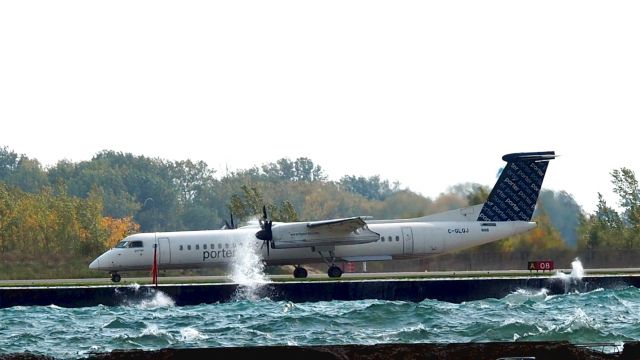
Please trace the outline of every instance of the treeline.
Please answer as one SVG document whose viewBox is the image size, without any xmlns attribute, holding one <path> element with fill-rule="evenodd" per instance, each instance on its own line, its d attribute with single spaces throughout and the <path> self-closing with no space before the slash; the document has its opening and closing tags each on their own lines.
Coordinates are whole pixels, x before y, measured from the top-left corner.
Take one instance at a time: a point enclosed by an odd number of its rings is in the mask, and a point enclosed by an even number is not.
<svg viewBox="0 0 640 360">
<path fill-rule="evenodd" d="M 367 178 L 359 176 L 345 176 L 338 182 L 328 181 L 322 168 L 306 158 L 285 159 L 220 176 L 204 162 L 171 161 L 111 151 L 99 152 L 91 160 L 76 163 L 64 160 L 45 170 L 37 160 L 18 154 L 5 147 L 0 149 L 0 255 L 30 256 L 46 253 L 53 255 L 70 251 L 87 256 L 94 255 L 113 245 L 114 241 L 133 231 L 167 231 L 217 229 L 228 221 L 234 204 L 252 194 L 259 194 L 259 202 L 274 210 L 277 204 L 287 203 L 289 212 L 298 219 L 318 219 L 359 214 L 379 217 L 394 216 L 417 216 L 429 211 L 445 210 L 457 206 L 446 199 L 433 201 L 374 176 Z M 236 212 L 236 223 L 260 214 L 261 206 L 253 211 Z M 269 211 L 276 220 L 282 215 Z"/>
<path fill-rule="evenodd" d="M 635 174 L 631 169 L 623 168 L 611 171 L 613 190 L 619 198 L 619 211 L 608 205 L 602 195 L 598 192 L 598 203 L 595 213 L 583 218 L 580 227 L 580 240 L 578 244 L 579 249 L 585 252 L 604 249 L 619 250 L 633 250 L 640 249 L 640 192 Z"/>
<path fill-rule="evenodd" d="M 86 199 L 69 196 L 63 187 L 55 188 L 45 187 L 34 193 L 25 192 L 0 182 L 0 255 L 10 254 L 19 255 L 18 258 L 27 259 L 65 254 L 84 256 L 101 252 L 106 248 L 112 247 L 118 241 L 128 234 L 138 231 L 139 227 L 130 216 L 118 219 L 103 215 L 103 200 L 97 190 L 92 191 Z"/>
<path fill-rule="evenodd" d="M 304 157 L 293 160 L 285 158 L 267 164 L 233 172 L 219 173 L 201 161 L 172 161 L 112 151 L 101 151 L 90 160 L 76 163 L 64 160 L 49 168 L 44 169 L 38 161 L 16 153 L 4 147 L 0 152 L 0 255 L 19 254 L 63 253 L 69 251 L 86 256 L 96 255 L 130 232 L 141 231 L 166 231 L 216 229 L 229 222 L 232 210 L 236 224 L 261 214 L 261 205 L 267 205 L 271 216 L 277 220 L 309 220 L 361 215 L 368 215 L 377 218 L 402 218 L 415 217 L 484 202 L 490 191 L 488 186 L 476 184 L 457 184 L 433 200 L 376 176 L 345 175 L 339 181 L 330 181 L 321 166 Z M 637 236 L 638 218 L 637 183 L 631 171 L 619 171 L 621 188 L 616 193 L 625 195 L 624 212 L 619 215 L 603 201 L 595 214 L 586 215 L 567 192 L 542 191 L 535 217 L 539 228 L 518 237 L 487 245 L 500 252 L 563 250 L 567 248 L 591 249 L 609 246 L 639 246 Z"/>
</svg>

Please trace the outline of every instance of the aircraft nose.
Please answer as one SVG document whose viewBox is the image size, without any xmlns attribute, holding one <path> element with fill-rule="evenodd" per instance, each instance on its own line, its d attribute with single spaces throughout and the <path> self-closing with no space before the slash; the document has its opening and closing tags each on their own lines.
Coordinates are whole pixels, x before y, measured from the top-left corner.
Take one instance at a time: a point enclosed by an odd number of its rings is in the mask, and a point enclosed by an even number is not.
<svg viewBox="0 0 640 360">
<path fill-rule="evenodd" d="M 99 269 L 100 267 L 100 262 L 99 257 L 89 264 L 89 269 Z"/>
</svg>

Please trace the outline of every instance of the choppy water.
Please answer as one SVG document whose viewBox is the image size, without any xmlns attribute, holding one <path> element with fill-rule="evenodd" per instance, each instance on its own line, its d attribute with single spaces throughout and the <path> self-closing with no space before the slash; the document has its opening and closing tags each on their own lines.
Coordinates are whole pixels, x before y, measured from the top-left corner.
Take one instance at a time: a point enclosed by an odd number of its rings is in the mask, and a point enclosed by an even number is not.
<svg viewBox="0 0 640 360">
<path fill-rule="evenodd" d="M 640 340 L 640 290 L 634 287 L 613 290 L 601 289 L 587 293 L 573 293 L 551 296 L 543 290 L 536 292 L 517 291 L 501 299 L 489 299 L 458 304 L 429 300 L 418 303 L 379 300 L 296 303 L 263 299 L 193 306 L 176 307 L 166 295 L 160 293 L 151 301 L 114 307 L 61 308 L 53 305 L 41 307 L 16 307 L 0 309 L 0 354 L 27 351 L 62 358 L 83 358 L 94 352 L 105 352 L 114 349 L 155 349 L 166 348 L 275 345 L 367 344 L 388 343 L 519 341 L 566 340 L 574 343 L 597 342 L 621 343 Z"/>
</svg>

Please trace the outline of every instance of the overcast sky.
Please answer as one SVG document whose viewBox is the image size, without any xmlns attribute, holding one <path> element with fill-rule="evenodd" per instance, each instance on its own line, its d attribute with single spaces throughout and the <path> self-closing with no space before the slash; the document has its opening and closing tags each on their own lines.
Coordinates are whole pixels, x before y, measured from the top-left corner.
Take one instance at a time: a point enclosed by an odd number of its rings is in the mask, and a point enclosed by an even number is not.
<svg viewBox="0 0 640 360">
<path fill-rule="evenodd" d="M 0 1 L 0 146 L 39 160 L 48 167 L 60 160 L 83 161 L 106 149 L 172 160 L 204 160 L 222 176 L 226 169 L 236 170 L 287 158 L 309 157 L 335 181 L 345 174 L 368 176 L 377 175 L 432 198 L 452 185 L 469 181 L 493 186 L 504 153 L 553 150 L 562 155 L 551 163 L 542 187 L 570 192 L 588 213 L 594 210 L 598 192 L 602 192 L 613 206 L 618 200 L 611 192 L 610 171 L 625 166 L 640 174 L 639 132 L 636 128 L 640 115 L 640 2 L 636 1 L 220 1 L 74 1 Z"/>
</svg>

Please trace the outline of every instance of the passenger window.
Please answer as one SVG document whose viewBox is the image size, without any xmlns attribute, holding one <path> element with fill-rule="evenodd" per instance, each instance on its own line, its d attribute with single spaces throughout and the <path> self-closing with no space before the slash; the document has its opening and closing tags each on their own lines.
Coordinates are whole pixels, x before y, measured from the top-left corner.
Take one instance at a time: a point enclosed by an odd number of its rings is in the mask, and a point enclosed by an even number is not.
<svg viewBox="0 0 640 360">
<path fill-rule="evenodd" d="M 179 245 L 179 250 L 182 251 L 183 249 L 183 245 Z"/>
<path fill-rule="evenodd" d="M 229 244 L 227 243 L 225 243 L 225 249 L 228 249 L 229 248 Z"/>
<path fill-rule="evenodd" d="M 381 238 L 382 243 L 383 242 L 385 241 L 385 237 L 383 235 Z"/>
<path fill-rule="evenodd" d="M 191 250 L 191 245 L 187 245 L 187 250 Z"/>
<path fill-rule="evenodd" d="M 396 236 L 396 241 L 400 241 L 400 237 L 398 236 Z"/>
<path fill-rule="evenodd" d="M 206 250 L 207 250 L 207 244 L 203 244 L 203 249 Z"/>
<path fill-rule="evenodd" d="M 213 251 L 215 249 L 215 245 L 214 244 L 210 244 L 210 247 Z"/>
<path fill-rule="evenodd" d="M 222 249 L 222 244 L 220 243 L 218 243 L 218 249 Z"/>
</svg>

